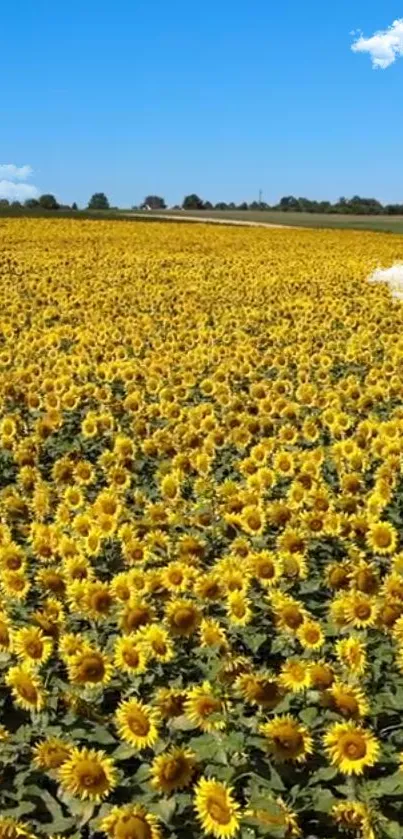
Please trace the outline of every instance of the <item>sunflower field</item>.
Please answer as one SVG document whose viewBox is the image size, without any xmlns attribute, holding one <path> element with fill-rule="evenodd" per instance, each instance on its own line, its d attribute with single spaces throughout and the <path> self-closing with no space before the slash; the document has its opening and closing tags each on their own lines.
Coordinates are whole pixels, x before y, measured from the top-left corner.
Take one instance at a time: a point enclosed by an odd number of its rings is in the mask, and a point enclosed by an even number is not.
<svg viewBox="0 0 403 839">
<path fill-rule="evenodd" d="M 193 839 L 214 838 L 397 839 L 403 836 L 403 310 L 384 285 L 366 282 L 371 270 L 403 259 L 403 237 L 361 232 L 231 228 L 135 222 L 13 219 L 0 221 L 0 839 Z"/>
</svg>

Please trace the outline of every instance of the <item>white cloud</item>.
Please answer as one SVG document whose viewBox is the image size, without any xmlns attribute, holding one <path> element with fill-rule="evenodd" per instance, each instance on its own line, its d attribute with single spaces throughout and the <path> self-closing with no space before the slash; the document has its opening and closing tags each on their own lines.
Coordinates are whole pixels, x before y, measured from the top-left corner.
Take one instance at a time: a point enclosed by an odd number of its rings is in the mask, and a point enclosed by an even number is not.
<svg viewBox="0 0 403 839">
<path fill-rule="evenodd" d="M 0 164 L 0 199 L 7 199 L 11 201 L 17 200 L 24 201 L 30 198 L 36 198 L 39 194 L 39 190 L 32 184 L 25 183 L 26 179 L 30 178 L 33 173 L 32 167 L 28 165 L 24 165 L 19 167 L 14 164 Z"/>
<path fill-rule="evenodd" d="M 0 180 L 0 199 L 7 199 L 11 201 L 17 200 L 21 201 L 25 201 L 26 199 L 39 197 L 39 190 L 34 185 L 23 183 L 16 183 L 6 180 Z"/>
<path fill-rule="evenodd" d="M 19 167 L 14 164 L 0 164 L 0 179 L 5 178 L 13 181 L 16 180 L 20 180 L 24 181 L 30 177 L 33 173 L 32 167 L 28 165 L 24 165 Z"/>
<path fill-rule="evenodd" d="M 403 56 L 403 18 L 394 21 L 388 29 L 382 30 L 375 33 L 370 37 L 366 39 L 361 33 L 352 45 L 351 49 L 355 52 L 368 52 L 372 60 L 372 65 L 374 69 L 385 69 L 395 62 L 396 58 Z"/>
</svg>

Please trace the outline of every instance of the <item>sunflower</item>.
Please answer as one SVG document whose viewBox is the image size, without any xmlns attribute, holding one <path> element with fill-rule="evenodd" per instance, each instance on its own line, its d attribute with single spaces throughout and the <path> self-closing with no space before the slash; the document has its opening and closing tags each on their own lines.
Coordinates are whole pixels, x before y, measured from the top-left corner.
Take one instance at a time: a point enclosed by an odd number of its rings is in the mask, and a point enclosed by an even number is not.
<svg viewBox="0 0 403 839">
<path fill-rule="evenodd" d="M 311 681 L 309 663 L 303 660 L 292 659 L 287 661 L 282 665 L 279 678 L 280 684 L 287 690 L 289 690 L 295 693 L 310 687 Z"/>
<path fill-rule="evenodd" d="M 137 750 L 153 746 L 159 737 L 158 727 L 160 723 L 160 717 L 158 712 L 136 699 L 129 699 L 120 703 L 115 715 L 115 722 L 118 732 L 120 738 Z"/>
<path fill-rule="evenodd" d="M 110 809 L 106 816 L 103 817 L 99 829 L 111 839 L 161 839 L 161 833 L 158 824 L 157 818 L 146 810 L 143 806 L 135 804 L 128 804 L 120 806 L 116 806 Z"/>
<path fill-rule="evenodd" d="M 63 763 L 58 771 L 58 775 L 62 790 L 83 800 L 88 800 L 99 803 L 108 796 L 117 784 L 117 772 L 113 760 L 105 755 L 105 752 L 86 748 L 73 748 L 69 757 Z"/>
<path fill-rule="evenodd" d="M 356 591 L 351 594 L 346 604 L 345 613 L 348 621 L 353 627 L 361 629 L 374 626 L 376 622 L 379 610 L 379 605 L 377 601 L 364 593 Z"/>
<path fill-rule="evenodd" d="M 192 635 L 197 629 L 200 623 L 201 615 L 199 608 L 190 600 L 184 599 L 176 599 L 167 604 L 165 613 L 169 628 L 173 634 L 186 637 Z"/>
<path fill-rule="evenodd" d="M 318 621 L 308 619 L 301 625 L 297 633 L 297 638 L 304 649 L 313 650 L 318 650 L 323 646 L 325 639 L 322 629 Z"/>
<path fill-rule="evenodd" d="M 23 572 L 3 572 L 1 575 L 1 588 L 6 597 L 19 601 L 23 601 L 26 597 L 31 587 L 29 580 L 26 577 Z"/>
<path fill-rule="evenodd" d="M 13 818 L 0 816 L 0 839 L 37 839 L 37 834 L 33 833 L 29 827 L 22 822 L 14 820 Z"/>
<path fill-rule="evenodd" d="M 211 571 L 210 573 L 202 574 L 197 578 L 194 587 L 194 592 L 200 600 L 213 601 L 221 600 L 223 592 L 222 582 L 218 574 Z"/>
<path fill-rule="evenodd" d="M 264 709 L 273 710 L 284 697 L 284 690 L 276 676 L 268 672 L 264 671 L 256 674 L 248 672 L 241 673 L 236 680 L 235 685 L 236 689 L 245 700 L 251 704 L 256 705 Z"/>
<path fill-rule="evenodd" d="M 31 668 L 24 663 L 10 668 L 6 675 L 5 682 L 11 688 L 13 696 L 18 706 L 27 711 L 40 711 L 45 707 L 46 701 L 46 695 L 41 681 Z"/>
<path fill-rule="evenodd" d="M 350 721 L 349 722 L 333 724 L 324 736 L 323 741 L 327 755 L 332 764 L 338 767 L 340 771 L 348 775 L 353 774 L 361 774 L 365 768 L 375 765 L 380 755 L 380 744 L 373 734 L 368 730 Z"/>
<path fill-rule="evenodd" d="M 12 642 L 12 636 L 10 620 L 8 616 L 4 611 L 0 611 L 0 652 L 7 652 L 10 650 Z"/>
<path fill-rule="evenodd" d="M 267 803 L 265 808 L 261 807 L 254 809 L 247 810 L 245 815 L 253 820 L 258 822 L 259 826 L 271 832 L 277 829 L 281 830 L 286 839 L 300 839 L 302 833 L 298 825 L 297 816 L 288 806 L 280 796 L 274 800 L 268 799 Z"/>
<path fill-rule="evenodd" d="M 353 800 L 343 801 L 333 806 L 331 812 L 331 816 L 338 826 L 345 830 L 352 832 L 357 836 L 361 836 L 364 839 L 375 839 L 375 834 L 371 826 L 370 812 L 367 806 L 361 802 Z"/>
<path fill-rule="evenodd" d="M 353 676 L 360 676 L 364 673 L 367 663 L 366 646 L 359 638 L 353 637 L 338 640 L 335 647 L 337 658 L 341 665 L 345 667 Z"/>
<path fill-rule="evenodd" d="M 52 652 L 53 646 L 53 642 L 49 637 L 45 636 L 42 630 L 36 627 L 24 627 L 14 633 L 13 640 L 13 649 L 19 658 L 20 658 L 28 665 L 38 665 L 48 660 Z"/>
<path fill-rule="evenodd" d="M 66 663 L 78 653 L 83 651 L 86 647 L 86 643 L 83 637 L 80 635 L 72 633 L 66 633 L 60 636 L 58 647 L 58 651 L 61 659 Z"/>
<path fill-rule="evenodd" d="M 224 728 L 225 722 L 222 715 L 224 710 L 224 705 L 221 699 L 215 695 L 211 686 L 208 682 L 204 682 L 202 685 L 198 685 L 187 691 L 187 697 L 184 709 L 186 715 L 192 723 L 203 731 L 209 733 Z"/>
<path fill-rule="evenodd" d="M 46 771 L 58 769 L 72 753 L 73 746 L 69 744 L 57 737 L 49 737 L 38 743 L 33 749 L 33 761 L 36 767 Z"/>
<path fill-rule="evenodd" d="M 270 600 L 274 613 L 275 624 L 281 629 L 286 631 L 292 635 L 296 635 L 297 631 L 303 623 L 309 616 L 304 607 L 300 602 L 287 595 L 280 594 L 277 596 L 272 595 Z"/>
<path fill-rule="evenodd" d="M 113 597 L 108 584 L 99 580 L 89 580 L 84 583 L 84 593 L 82 605 L 84 614 L 96 621 L 101 621 L 108 618 L 113 607 L 114 603 Z"/>
<path fill-rule="evenodd" d="M 175 653 L 172 641 L 166 629 L 156 623 L 154 623 L 140 629 L 136 634 L 137 643 L 143 654 L 146 658 L 155 659 L 160 662 L 165 663 L 173 659 Z"/>
<path fill-rule="evenodd" d="M 86 645 L 67 661 L 67 665 L 69 680 L 74 685 L 89 687 L 104 686 L 110 681 L 113 673 L 113 666 L 108 657 L 97 648 Z"/>
<path fill-rule="evenodd" d="M 185 691 L 175 688 L 160 688 L 157 692 L 155 698 L 155 703 L 162 719 L 167 720 L 173 719 L 184 714 L 186 695 Z"/>
<path fill-rule="evenodd" d="M 171 592 L 183 592 L 191 586 L 193 575 L 192 569 L 185 562 L 171 562 L 162 570 L 161 577 L 162 586 Z"/>
<path fill-rule="evenodd" d="M 327 584 L 331 589 L 336 590 L 345 589 L 349 587 L 350 579 L 352 568 L 350 560 L 343 561 L 345 562 L 330 563 L 327 567 L 325 573 L 325 579 Z"/>
<path fill-rule="evenodd" d="M 359 719 L 369 714 L 369 704 L 363 692 L 357 687 L 344 683 L 339 680 L 335 680 L 331 687 L 327 690 L 323 697 L 323 701 L 325 705 L 329 705 L 331 709 L 347 718 Z"/>
<path fill-rule="evenodd" d="M 227 615 L 230 623 L 234 625 L 243 626 L 247 625 L 252 620 L 253 616 L 248 600 L 243 592 L 235 591 L 228 595 L 227 602 Z"/>
<path fill-rule="evenodd" d="M 201 647 L 217 647 L 221 652 L 225 652 L 229 647 L 225 632 L 218 621 L 212 617 L 207 619 L 202 619 L 199 630 L 200 633 Z"/>
<path fill-rule="evenodd" d="M 151 765 L 152 786 L 157 790 L 168 795 L 177 790 L 182 789 L 190 785 L 197 766 L 196 755 L 189 749 L 185 749 L 178 747 L 172 747 L 170 750 L 156 757 Z"/>
<path fill-rule="evenodd" d="M 386 555 L 395 553 L 398 540 L 398 535 L 393 525 L 388 522 L 378 521 L 370 525 L 369 531 L 367 535 L 367 543 L 370 549 L 375 553 L 381 555 Z"/>
<path fill-rule="evenodd" d="M 266 525 L 265 515 L 262 508 L 254 505 L 246 505 L 243 509 L 239 519 L 242 529 L 250 535 L 255 536 L 259 535 L 263 532 Z"/>
<path fill-rule="evenodd" d="M 115 643 L 114 654 L 114 664 L 117 670 L 129 673 L 133 675 L 138 675 L 145 672 L 147 664 L 147 658 L 144 652 L 140 647 L 137 641 L 136 632 L 122 637 L 118 637 Z"/>
<path fill-rule="evenodd" d="M 118 622 L 121 629 L 127 633 L 131 633 L 136 630 L 145 625 L 151 623 L 154 617 L 154 609 L 145 600 L 141 600 L 136 598 L 137 599 L 131 599 L 124 607 L 120 614 Z"/>
<path fill-rule="evenodd" d="M 214 836 L 218 839 L 226 839 L 235 835 L 240 827 L 240 806 L 233 797 L 232 788 L 212 778 L 201 777 L 195 789 L 195 808 L 197 817 L 201 824 L 203 831 Z"/>
<path fill-rule="evenodd" d="M 319 690 L 324 690 L 330 687 L 334 681 L 335 677 L 332 667 L 325 660 L 320 660 L 310 665 L 310 675 L 312 688 Z"/>
<path fill-rule="evenodd" d="M 260 727 L 260 731 L 268 741 L 269 749 L 275 760 L 284 761 L 290 760 L 300 762 L 304 762 L 313 751 L 313 740 L 305 726 L 301 725 L 298 720 L 288 714 L 280 716 L 277 716 Z"/>
<path fill-rule="evenodd" d="M 253 576 L 260 584 L 266 588 L 276 585 L 282 574 L 282 564 L 281 559 L 278 555 L 272 554 L 268 551 L 261 551 L 260 553 L 252 554 L 249 560 L 250 569 Z"/>
</svg>

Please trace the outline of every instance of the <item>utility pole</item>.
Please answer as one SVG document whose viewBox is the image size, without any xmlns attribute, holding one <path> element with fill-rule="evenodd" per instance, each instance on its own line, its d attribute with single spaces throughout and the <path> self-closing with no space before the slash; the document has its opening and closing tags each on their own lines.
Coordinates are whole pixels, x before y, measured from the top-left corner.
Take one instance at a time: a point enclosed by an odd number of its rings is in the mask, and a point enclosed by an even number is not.
<svg viewBox="0 0 403 839">
<path fill-rule="evenodd" d="M 259 191 L 259 207 L 261 207 L 262 203 L 262 198 L 263 194 L 261 188 Z"/>
</svg>

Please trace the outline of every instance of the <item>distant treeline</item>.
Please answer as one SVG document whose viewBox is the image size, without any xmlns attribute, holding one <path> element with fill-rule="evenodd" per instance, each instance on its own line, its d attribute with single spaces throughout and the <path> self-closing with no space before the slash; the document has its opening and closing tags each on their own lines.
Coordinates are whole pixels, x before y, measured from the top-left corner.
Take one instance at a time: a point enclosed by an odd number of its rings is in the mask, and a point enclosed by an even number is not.
<svg viewBox="0 0 403 839">
<path fill-rule="evenodd" d="M 403 216 L 403 204 L 384 204 L 373 198 L 363 198 L 357 195 L 349 199 L 342 197 L 336 202 L 310 200 L 306 198 L 290 196 L 283 197 L 277 204 L 271 205 L 263 201 L 243 202 L 239 204 L 223 202 L 214 203 L 201 199 L 196 193 L 185 196 L 182 204 L 168 208 L 172 210 L 225 211 L 271 211 L 328 214 L 359 215 L 375 216 L 386 215 L 391 216 L 395 215 Z M 0 210 L 39 210 L 50 211 L 59 210 L 66 211 L 79 209 L 76 202 L 71 205 L 60 204 L 52 194 L 45 194 L 36 199 L 28 199 L 22 204 L 18 201 L 10 202 L 6 199 L 0 199 Z M 87 210 L 118 210 L 117 206 L 112 208 L 107 197 L 102 191 L 91 196 L 87 205 Z M 135 206 L 131 209 L 161 210 L 168 209 L 164 197 L 149 194 L 144 200 L 140 206 Z"/>
<path fill-rule="evenodd" d="M 403 204 L 384 204 L 373 198 L 363 198 L 357 195 L 349 199 L 342 197 L 336 202 L 311 200 L 303 197 L 286 196 L 281 199 L 278 204 L 271 205 L 265 202 L 255 201 L 251 203 L 244 202 L 239 204 L 222 202 L 214 204 L 208 201 L 204 201 L 196 195 L 190 195 L 185 198 L 180 208 L 190 210 L 249 211 L 267 211 L 296 212 L 330 214 L 373 215 L 403 215 Z M 166 206 L 162 198 L 158 200 L 164 203 L 150 208 L 152 209 L 161 209 Z"/>
</svg>

